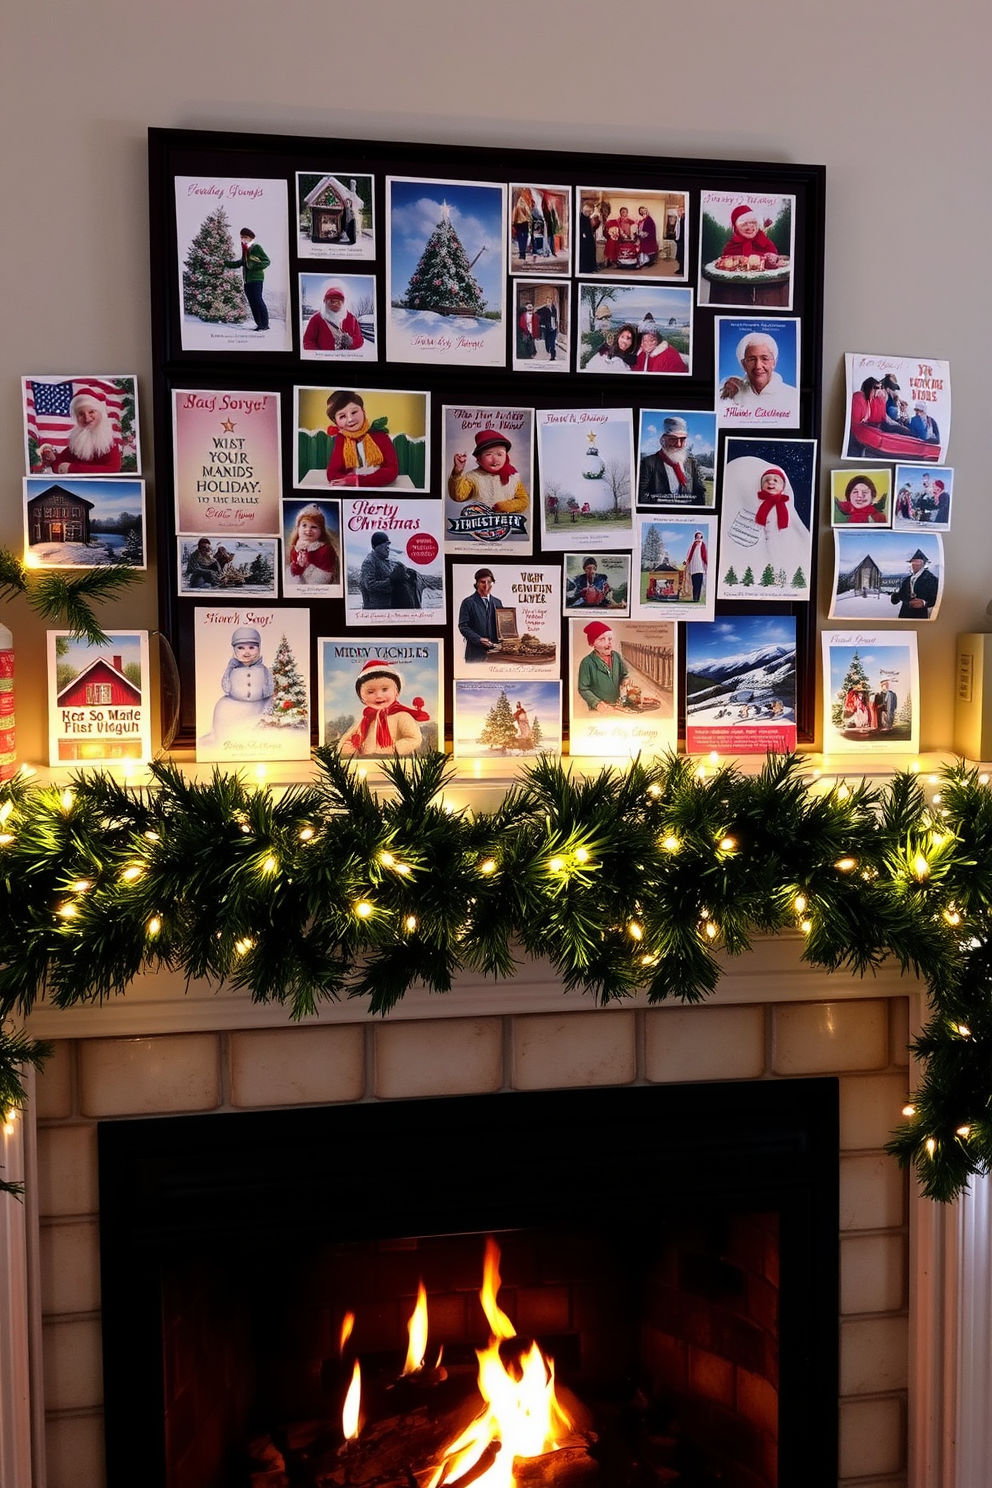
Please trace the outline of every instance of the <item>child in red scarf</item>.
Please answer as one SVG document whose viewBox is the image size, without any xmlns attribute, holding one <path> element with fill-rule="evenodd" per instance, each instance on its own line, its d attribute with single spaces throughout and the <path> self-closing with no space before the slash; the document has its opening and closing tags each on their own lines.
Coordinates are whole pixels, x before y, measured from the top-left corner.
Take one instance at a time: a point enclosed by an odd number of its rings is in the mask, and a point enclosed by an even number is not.
<svg viewBox="0 0 992 1488">
<path fill-rule="evenodd" d="M 350 390 L 338 390 L 327 401 L 327 413 L 331 422 L 327 432 L 334 436 L 327 468 L 327 477 L 330 484 L 340 486 L 380 487 L 394 484 L 399 473 L 396 452 L 386 429 L 387 420 L 382 418 L 370 423 L 365 412 L 364 401 L 358 393 Z"/>
<path fill-rule="evenodd" d="M 340 742 L 340 754 L 345 757 L 376 757 L 413 755 L 422 748 L 423 738 L 419 723 L 430 721 L 422 698 L 414 697 L 412 709 L 400 703 L 401 677 L 388 663 L 380 660 L 371 660 L 365 664 L 356 682 L 356 691 L 365 707 L 355 731 Z"/>
</svg>

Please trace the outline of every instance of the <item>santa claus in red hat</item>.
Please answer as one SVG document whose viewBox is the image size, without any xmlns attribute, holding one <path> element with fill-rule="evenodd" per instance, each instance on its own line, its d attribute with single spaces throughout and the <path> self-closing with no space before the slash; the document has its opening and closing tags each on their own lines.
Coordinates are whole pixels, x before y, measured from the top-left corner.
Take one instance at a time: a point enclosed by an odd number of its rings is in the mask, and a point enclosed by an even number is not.
<svg viewBox="0 0 992 1488">
<path fill-rule="evenodd" d="M 50 444 L 43 444 L 39 450 L 40 468 L 50 469 L 59 474 L 120 474 L 122 464 L 121 449 L 105 401 L 99 393 L 84 388 L 71 399 L 69 410 L 74 422 L 66 447 L 58 451 Z"/>
<path fill-rule="evenodd" d="M 753 254 L 771 255 L 777 259 L 778 249 L 763 229 L 772 226 L 772 218 L 765 219 L 763 226 L 752 208 L 746 204 L 740 204 L 731 212 L 732 235 L 722 251 L 722 257 L 735 256 L 749 256 Z"/>
</svg>

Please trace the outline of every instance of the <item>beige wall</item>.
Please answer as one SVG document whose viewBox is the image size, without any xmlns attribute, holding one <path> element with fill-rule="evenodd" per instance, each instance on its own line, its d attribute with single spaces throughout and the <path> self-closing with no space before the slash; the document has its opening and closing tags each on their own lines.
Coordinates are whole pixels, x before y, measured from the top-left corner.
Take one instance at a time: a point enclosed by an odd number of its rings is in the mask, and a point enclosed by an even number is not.
<svg viewBox="0 0 992 1488">
<path fill-rule="evenodd" d="M 0 197 L 5 209 L 0 347 L 0 542 L 21 543 L 21 435 L 18 378 L 25 373 L 138 372 L 143 399 L 145 457 L 151 456 L 145 133 L 147 126 L 211 128 L 825 163 L 828 174 L 824 466 L 836 466 L 843 423 L 843 353 L 847 350 L 931 355 L 951 360 L 954 391 L 955 530 L 946 541 L 948 584 L 939 622 L 921 628 L 924 749 L 950 746 L 955 636 L 982 627 L 992 587 L 982 448 L 990 414 L 983 405 L 992 197 L 983 183 L 990 139 L 985 98 L 992 9 L 966 0 L 815 6 L 783 0 L 704 0 L 676 6 L 657 0 L 509 0 L 485 6 L 458 0 L 371 0 L 347 7 L 324 0 L 179 0 L 147 7 L 132 0 L 95 0 L 76 13 L 62 0 L 16 1 L 6 7 L 0 82 L 3 119 Z M 21 758 L 45 757 L 44 652 L 40 626 L 19 601 L 2 611 L 18 638 L 18 721 Z M 112 612 L 116 625 L 154 627 L 156 602 L 151 574 L 143 590 Z"/>
</svg>

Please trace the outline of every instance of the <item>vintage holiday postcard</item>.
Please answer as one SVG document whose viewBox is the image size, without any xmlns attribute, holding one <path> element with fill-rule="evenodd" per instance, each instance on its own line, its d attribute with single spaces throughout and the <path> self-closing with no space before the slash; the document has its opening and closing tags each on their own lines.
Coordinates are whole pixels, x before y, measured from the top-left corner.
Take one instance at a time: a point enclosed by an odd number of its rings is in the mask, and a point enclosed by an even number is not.
<svg viewBox="0 0 992 1488">
<path fill-rule="evenodd" d="M 796 746 L 796 617 L 765 615 L 724 616 L 710 623 L 687 623 L 685 675 L 686 749 L 688 753 L 760 754 L 792 752 Z"/>
<path fill-rule="evenodd" d="M 234 534 L 190 534 L 177 538 L 178 595 L 203 595 L 210 590 L 225 600 L 248 596 L 276 598 L 278 594 L 279 544 L 276 539 L 241 537 Z"/>
<path fill-rule="evenodd" d="M 561 681 L 537 680 L 526 677 L 503 681 L 455 680 L 454 685 L 454 757 L 459 758 L 535 757 L 544 754 L 560 754 L 562 745 L 562 685 Z"/>
<path fill-rule="evenodd" d="M 829 612 L 831 619 L 873 621 L 896 620 L 924 622 L 936 619 L 943 594 L 943 544 L 940 534 L 921 532 L 848 530 L 834 530 L 835 558 L 834 582 Z"/>
<path fill-rule="evenodd" d="M 442 640 L 431 638 L 388 638 L 378 641 L 349 638 L 318 638 L 319 742 L 348 758 L 370 759 L 429 754 L 444 749 Z"/>
<path fill-rule="evenodd" d="M 677 747 L 676 624 L 671 621 L 643 621 L 616 619 L 609 615 L 589 616 L 569 621 L 570 675 L 569 754 L 610 758 L 652 757 Z"/>
<path fill-rule="evenodd" d="M 718 423 L 721 427 L 798 428 L 800 423 L 799 399 L 800 323 L 798 319 L 748 319 L 717 316 L 715 320 L 715 392 Z"/>
<path fill-rule="evenodd" d="M 44 568 L 87 569 L 123 562 L 139 570 L 146 567 L 145 484 L 142 480 L 50 478 L 26 477 L 23 482 L 24 494 L 25 558 L 30 566 Z"/>
<path fill-rule="evenodd" d="M 533 410 L 529 408 L 483 407 L 467 404 L 446 406 L 442 410 L 442 472 L 445 483 L 445 552 L 480 557 L 526 555 L 533 550 Z"/>
<path fill-rule="evenodd" d="M 949 531 L 951 523 L 954 470 L 948 466 L 924 467 L 909 465 L 897 465 L 895 469 L 894 489 L 896 493 L 893 511 L 893 529 L 907 531 L 914 530 Z"/>
<path fill-rule="evenodd" d="M 505 335 L 506 186 L 492 183 L 389 177 L 386 182 L 387 222 L 387 353 L 389 361 L 434 363 L 448 365 L 506 366 Z"/>
<path fill-rule="evenodd" d="M 846 353 L 845 362 L 847 393 L 843 458 L 857 461 L 888 459 L 906 463 L 943 464 L 947 459 L 951 420 L 950 363 L 934 359 Z"/>
<path fill-rule="evenodd" d="M 196 684 L 196 757 L 198 761 L 236 762 L 310 759 L 310 731 L 309 612 L 306 608 L 225 607 L 199 607 L 193 610 Z"/>
<path fill-rule="evenodd" d="M 887 528 L 892 525 L 892 471 L 888 468 L 860 468 L 853 471 L 849 469 L 831 471 L 831 526 L 838 527 L 854 526 Z"/>
<path fill-rule="evenodd" d="M 570 292 L 568 284 L 532 279 L 513 283 L 513 306 L 512 365 L 514 371 L 530 371 L 568 374 L 570 370 L 571 322 Z"/>
<path fill-rule="evenodd" d="M 576 188 L 576 275 L 600 274 L 605 278 L 667 279 L 685 281 L 688 258 L 688 193 L 680 190 L 643 190 L 614 185 Z"/>
<path fill-rule="evenodd" d="M 428 438 L 430 396 L 428 392 L 381 389 L 298 386 L 294 389 L 297 437 L 295 486 L 302 489 L 325 490 L 329 488 L 388 490 L 399 493 L 426 492 L 430 471 Z"/>
<path fill-rule="evenodd" d="M 912 631 L 879 631 L 851 629 L 822 631 L 824 703 L 824 756 L 835 752 L 914 753 L 919 750 L 919 679 L 916 632 Z"/>
<path fill-rule="evenodd" d="M 602 618 L 601 612 L 607 612 L 605 618 L 629 616 L 631 599 L 631 554 L 627 552 L 616 553 L 582 551 L 564 554 L 564 576 L 563 605 L 565 615 L 578 615 L 593 611 Z M 585 618 L 596 618 L 591 613 Z"/>
<path fill-rule="evenodd" d="M 712 508 L 715 504 L 715 472 L 717 441 L 715 412 L 665 409 L 641 409 L 639 415 L 637 509 L 648 511 L 660 508 Z"/>
<path fill-rule="evenodd" d="M 537 422 L 542 520 L 542 546 L 548 551 L 567 551 L 581 545 L 623 549 L 633 546 L 632 500 L 633 428 L 631 409 L 589 409 L 537 410 Z"/>
<path fill-rule="evenodd" d="M 442 502 L 433 499 L 385 497 L 342 499 L 342 528 L 344 539 L 346 626 L 363 627 L 389 625 L 438 625 L 444 623 L 444 560 L 442 548 Z"/>
<path fill-rule="evenodd" d="M 509 237 L 508 242 L 509 270 L 512 276 L 535 274 L 567 278 L 571 270 L 571 187 L 511 183 L 509 189 Z"/>
<path fill-rule="evenodd" d="M 176 176 L 175 181 L 181 344 L 183 350 L 206 350 L 231 352 L 293 351 L 288 262 L 288 193 L 285 179 Z"/>
<path fill-rule="evenodd" d="M 640 516 L 636 518 L 637 535 L 633 580 L 632 615 L 640 619 L 713 619 L 716 586 L 714 582 L 717 558 L 717 518 L 712 513 L 699 516 Z"/>
<path fill-rule="evenodd" d="M 374 204 L 374 177 L 343 169 L 334 173 L 296 172 L 297 216 L 297 256 L 301 259 L 375 259 Z"/>
<path fill-rule="evenodd" d="M 141 471 L 136 377 L 132 375 L 32 376 L 21 378 L 25 433 L 25 471 L 31 474 L 89 476 L 135 475 Z"/>
<path fill-rule="evenodd" d="M 718 305 L 748 310 L 763 308 L 792 310 L 794 286 L 793 274 L 796 204 L 795 196 L 771 193 L 703 190 L 700 198 L 699 305 Z"/>
<path fill-rule="evenodd" d="M 690 289 L 661 285 L 625 285 L 601 281 L 579 284 L 578 341 L 578 371 L 603 374 L 630 372 L 659 375 L 690 376 L 692 369 L 692 315 L 693 293 Z"/>
<path fill-rule="evenodd" d="M 280 440 L 280 401 L 278 393 L 203 389 L 178 389 L 173 391 L 174 478 L 177 531 L 184 533 L 206 532 L 277 536 L 280 531 L 281 463 Z"/>
<path fill-rule="evenodd" d="M 66 632 L 48 632 L 49 759 L 52 766 L 79 763 L 103 765 L 124 761 L 147 761 L 151 754 L 151 719 L 148 638 L 147 631 L 122 631 L 108 634 L 105 644 L 96 645 Z"/>
<path fill-rule="evenodd" d="M 312 598 L 343 597 L 343 573 L 340 501 L 325 497 L 320 500 L 296 497 L 283 501 L 283 591 L 285 596 L 301 598 L 308 590 Z"/>
<path fill-rule="evenodd" d="M 720 542 L 721 563 L 717 598 L 752 601 L 782 600 L 809 600 L 817 441 L 792 439 L 768 440 L 729 437 L 726 441 L 721 487 Z"/>
<path fill-rule="evenodd" d="M 560 676 L 561 566 L 524 562 L 517 565 L 502 562 L 492 568 L 457 562 L 452 566 L 451 603 L 454 635 L 452 665 L 454 677 Z"/>
<path fill-rule="evenodd" d="M 376 284 L 374 275 L 341 274 L 330 277 L 324 272 L 299 274 L 300 334 L 302 360 L 351 361 L 376 361 L 378 330 L 376 312 Z"/>
</svg>

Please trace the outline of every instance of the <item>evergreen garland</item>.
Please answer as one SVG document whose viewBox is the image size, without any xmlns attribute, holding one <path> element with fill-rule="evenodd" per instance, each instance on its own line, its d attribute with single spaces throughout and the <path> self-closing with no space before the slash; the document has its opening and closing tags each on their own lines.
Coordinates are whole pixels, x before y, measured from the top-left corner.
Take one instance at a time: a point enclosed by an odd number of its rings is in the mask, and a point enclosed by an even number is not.
<svg viewBox="0 0 992 1488">
<path fill-rule="evenodd" d="M 332 751 L 320 749 L 316 783 L 277 792 L 216 770 L 209 783 L 190 782 L 172 764 L 155 764 L 150 787 L 129 788 L 103 773 L 78 775 L 69 790 L 29 787 L 21 778 L 0 788 L 0 1023 L 27 1015 L 41 996 L 59 1008 L 121 994 L 139 971 L 164 966 L 250 990 L 254 1001 L 284 1003 L 294 1019 L 313 1015 L 325 998 L 361 997 L 371 1013 L 386 1014 L 414 983 L 444 993 L 462 968 L 500 977 L 513 974 L 516 949 L 549 958 L 565 990 L 584 989 L 603 1005 L 644 989 L 649 1002 L 698 1001 L 715 988 L 722 969 L 713 952 L 742 953 L 756 933 L 797 930 L 805 936 L 804 959 L 815 966 L 864 974 L 891 957 L 927 982 L 931 1016 L 915 1047 L 923 1065 L 921 1085 L 888 1150 L 917 1169 L 925 1194 L 948 1201 L 992 1161 L 992 790 L 962 764 L 946 769 L 930 800 L 918 776 L 903 774 L 882 787 L 809 789 L 798 758 L 771 757 L 756 778 L 728 766 L 703 779 L 690 758 L 673 757 L 580 779 L 555 759 L 538 760 L 494 812 L 447 811 L 441 796 L 454 771 L 440 754 L 386 765 L 389 793 L 378 798 L 360 772 Z M 19 1067 L 44 1058 L 44 1047 L 6 1033 L 0 1036 L 0 1108 L 22 1104 Z"/>
</svg>

